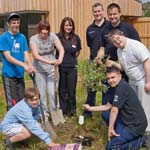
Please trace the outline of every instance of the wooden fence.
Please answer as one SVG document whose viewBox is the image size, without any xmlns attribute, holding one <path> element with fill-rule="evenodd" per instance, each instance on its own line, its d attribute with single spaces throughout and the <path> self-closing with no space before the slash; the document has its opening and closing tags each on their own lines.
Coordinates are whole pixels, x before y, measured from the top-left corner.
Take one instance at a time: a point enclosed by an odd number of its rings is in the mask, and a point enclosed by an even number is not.
<svg viewBox="0 0 150 150">
<path fill-rule="evenodd" d="M 95 2 L 99 2 L 103 4 L 104 8 L 104 10 L 106 10 L 108 5 L 113 2 L 115 2 L 119 4 L 122 10 L 123 17 L 124 16 L 141 16 L 142 14 L 142 5 L 139 3 L 133 0 L 0 0 L 0 13 L 6 13 L 14 11 L 34 10 L 35 11 L 48 11 L 49 13 L 46 18 L 50 21 L 51 26 L 51 30 L 54 32 L 58 32 L 61 20 L 66 16 L 70 16 L 74 19 L 76 28 L 76 32 L 80 35 L 82 44 L 82 51 L 80 57 L 81 58 L 83 59 L 88 57 L 89 53 L 89 49 L 86 45 L 85 35 L 87 26 L 92 23 L 93 19 L 92 12 L 92 6 Z"/>
<path fill-rule="evenodd" d="M 133 24 L 137 30 L 143 43 L 146 45 L 149 50 L 150 50 L 150 17 L 146 17 L 142 18 L 139 18 L 134 21 Z"/>
</svg>

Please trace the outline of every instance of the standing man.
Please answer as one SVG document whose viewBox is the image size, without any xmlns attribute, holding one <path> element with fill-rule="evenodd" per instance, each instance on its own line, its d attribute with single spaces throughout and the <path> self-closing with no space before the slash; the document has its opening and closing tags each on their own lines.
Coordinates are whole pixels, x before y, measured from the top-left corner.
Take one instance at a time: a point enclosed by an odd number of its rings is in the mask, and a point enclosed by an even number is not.
<svg viewBox="0 0 150 150">
<path fill-rule="evenodd" d="M 87 46 L 90 48 L 90 55 L 89 60 L 92 61 L 94 60 L 94 58 L 98 57 L 98 51 L 100 47 L 101 36 L 104 31 L 104 29 L 108 21 L 104 18 L 104 12 L 103 5 L 100 3 L 96 3 L 92 6 L 92 10 L 94 18 L 94 22 L 89 26 L 88 27 L 86 33 Z M 88 87 L 87 94 L 86 104 L 89 104 L 90 106 L 94 106 L 95 104 L 96 91 L 91 91 L 90 87 Z M 92 117 L 92 113 L 87 111 L 84 111 L 84 116 Z"/>
<path fill-rule="evenodd" d="M 149 150 L 150 148 L 150 54 L 148 50 L 141 42 L 125 37 L 122 32 L 118 30 L 113 30 L 115 31 L 110 32 L 108 37 L 111 43 L 112 43 L 118 48 L 117 52 L 119 61 L 120 64 L 117 63 L 113 61 L 109 60 L 106 63 L 107 66 L 112 66 L 114 65 L 121 69 L 119 70 L 124 70 L 128 76 L 129 78 L 129 82 L 132 87 L 136 92 L 144 109 L 148 121 L 148 125 L 146 129 L 145 138 L 145 143 Z"/>
<path fill-rule="evenodd" d="M 24 35 L 20 33 L 19 34 L 20 20 L 20 16 L 16 13 L 10 13 L 7 18 L 7 21 L 8 31 L 4 32 L 1 36 L 0 41 L 0 49 L 2 56 L 2 61 L 3 65 L 2 70 L 2 77 L 4 88 L 6 99 L 7 106 L 7 110 L 8 110 L 19 101 L 24 97 L 25 84 L 24 81 L 24 70 L 29 73 L 31 73 L 34 71 L 35 71 L 30 61 L 28 51 L 28 47 L 26 39 Z"/>
<path fill-rule="evenodd" d="M 106 150 L 129 150 L 129 149 L 133 150 L 137 150 L 143 145 L 144 141 L 144 134 L 147 124 L 146 116 L 138 98 L 135 92 L 128 83 L 124 80 L 122 78 L 120 71 L 120 69 L 114 66 L 107 68 L 106 74 L 107 80 L 110 86 L 115 90 L 113 99 L 111 99 L 104 105 L 92 107 L 86 104 L 82 106 L 89 111 L 101 111 L 104 117 L 103 118 L 109 126 L 108 131 L 108 139 L 109 141 L 106 146 Z"/>
<path fill-rule="evenodd" d="M 130 37 L 128 38 L 134 39 L 140 41 L 139 35 L 135 28 L 131 25 L 125 22 L 122 22 L 121 19 L 121 9 L 119 5 L 115 3 L 110 3 L 112 4 L 108 5 L 107 10 L 108 20 L 109 18 L 109 23 L 107 25 L 103 35 L 102 42 L 102 46 L 103 46 L 99 52 L 100 52 L 103 57 L 104 53 L 107 55 L 109 55 L 111 60 L 116 61 L 118 60 L 117 53 L 117 49 L 113 44 L 108 41 L 108 36 L 109 32 L 110 32 L 115 29 L 117 29 L 123 32 L 125 36 Z"/>
<path fill-rule="evenodd" d="M 102 46 L 99 51 L 99 57 L 102 58 L 104 57 L 104 55 L 111 57 L 108 59 L 115 61 L 119 60 L 118 59 L 117 54 L 117 49 L 113 44 L 109 42 L 108 37 L 109 32 L 110 32 L 115 29 L 118 29 L 124 33 L 124 35 L 132 39 L 134 39 L 140 41 L 139 35 L 138 34 L 135 28 L 131 25 L 125 22 L 122 22 L 121 19 L 121 9 L 119 5 L 115 3 L 111 3 L 107 8 L 107 13 L 109 21 L 109 22 L 106 26 L 105 30 L 102 37 L 102 42 L 101 44 Z M 113 91 L 113 89 L 108 85 L 107 81 L 104 81 L 104 85 L 105 83 L 108 87 L 108 91 L 104 92 L 106 93 L 103 92 L 102 97 L 102 104 L 106 104 L 107 100 L 112 95 Z M 127 82 L 128 80 L 128 78 L 124 72 L 123 73 L 123 77 Z"/>
</svg>

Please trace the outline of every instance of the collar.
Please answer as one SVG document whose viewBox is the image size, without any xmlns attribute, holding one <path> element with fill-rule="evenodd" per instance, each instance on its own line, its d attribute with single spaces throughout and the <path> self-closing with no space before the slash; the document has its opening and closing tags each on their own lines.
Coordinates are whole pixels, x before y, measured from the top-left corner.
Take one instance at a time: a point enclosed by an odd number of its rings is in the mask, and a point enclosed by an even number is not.
<svg viewBox="0 0 150 150">
<path fill-rule="evenodd" d="M 108 23 L 108 19 L 107 21 L 105 17 L 104 20 L 104 21 L 102 25 L 101 26 L 97 26 L 95 23 L 95 19 L 91 25 L 93 27 L 101 27 Z"/>
</svg>

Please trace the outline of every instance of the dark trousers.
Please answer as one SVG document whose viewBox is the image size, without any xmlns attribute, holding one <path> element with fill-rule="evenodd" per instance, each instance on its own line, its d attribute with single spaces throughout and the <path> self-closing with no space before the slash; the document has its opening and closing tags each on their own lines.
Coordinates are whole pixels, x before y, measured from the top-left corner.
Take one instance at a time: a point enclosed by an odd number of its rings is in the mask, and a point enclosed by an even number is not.
<svg viewBox="0 0 150 150">
<path fill-rule="evenodd" d="M 102 105 L 104 105 L 108 103 L 106 102 L 113 101 L 115 89 L 109 86 L 108 82 L 106 80 L 101 82 L 106 86 L 107 86 L 107 90 L 104 92 L 102 92 Z"/>
<path fill-rule="evenodd" d="M 90 105 L 91 106 L 95 106 L 96 100 L 96 91 L 93 91 L 89 88 L 87 88 L 87 98 L 85 103 Z M 92 116 L 92 112 L 88 111 L 84 111 L 84 115 L 87 116 Z"/>
<path fill-rule="evenodd" d="M 7 109 L 8 110 L 12 107 L 18 102 L 24 98 L 25 87 L 24 78 L 10 78 L 2 76 L 4 90 L 6 99 Z"/>
<path fill-rule="evenodd" d="M 59 67 L 59 73 L 60 77 L 59 84 L 59 91 L 60 107 L 61 107 L 64 114 L 71 115 L 75 115 L 76 113 L 76 92 L 77 76 L 77 69 L 75 68 L 71 68 Z"/>
<path fill-rule="evenodd" d="M 114 137 L 106 144 L 106 150 L 138 150 L 144 143 L 144 136 L 141 136 L 137 134 L 132 131 L 131 131 L 124 126 L 120 118 L 118 116 L 115 124 L 115 129 L 116 133 L 120 134 L 120 136 Z M 105 121 L 108 126 L 109 124 L 109 116 L 110 112 L 108 111 L 104 111 L 106 112 L 102 112 L 102 117 L 104 121 Z"/>
</svg>

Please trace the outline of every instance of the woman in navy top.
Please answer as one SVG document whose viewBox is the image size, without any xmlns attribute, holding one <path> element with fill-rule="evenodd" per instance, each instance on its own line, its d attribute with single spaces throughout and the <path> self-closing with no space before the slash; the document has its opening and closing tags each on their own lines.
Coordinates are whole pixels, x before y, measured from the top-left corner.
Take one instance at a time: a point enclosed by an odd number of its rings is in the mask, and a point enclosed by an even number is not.
<svg viewBox="0 0 150 150">
<path fill-rule="evenodd" d="M 59 73 L 60 77 L 59 86 L 59 91 L 60 105 L 62 109 L 64 114 L 70 116 L 74 116 L 76 113 L 76 92 L 77 74 L 77 67 L 76 69 L 77 62 L 77 58 L 79 55 L 81 48 L 81 42 L 79 37 L 76 33 L 75 35 L 75 27 L 73 19 L 69 17 L 65 17 L 62 21 L 60 26 L 60 30 L 58 34 L 57 34 L 64 48 L 65 52 L 62 64 L 59 65 Z"/>
</svg>

